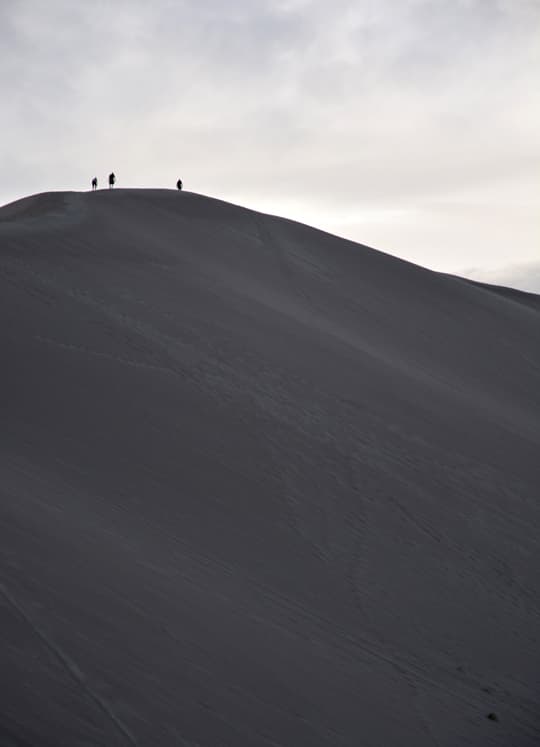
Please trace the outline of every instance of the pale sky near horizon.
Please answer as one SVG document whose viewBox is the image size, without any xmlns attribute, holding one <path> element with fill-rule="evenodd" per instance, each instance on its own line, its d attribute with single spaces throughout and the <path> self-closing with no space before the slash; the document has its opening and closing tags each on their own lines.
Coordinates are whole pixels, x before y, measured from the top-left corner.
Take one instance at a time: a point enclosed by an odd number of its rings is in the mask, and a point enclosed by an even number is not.
<svg viewBox="0 0 540 747">
<path fill-rule="evenodd" d="M 538 208 L 540 164 L 540 101 L 537 93 L 540 56 L 540 0 L 312 0 L 128 0 L 81 2 L 62 0 L 0 0 L 0 88 L 4 105 L 0 158 L 0 205 L 28 194 L 55 189 L 87 190 L 95 174 L 103 187 L 108 173 L 114 169 L 120 186 L 172 187 L 180 176 L 188 189 L 296 219 L 432 268 L 540 292 L 540 212 Z"/>
</svg>

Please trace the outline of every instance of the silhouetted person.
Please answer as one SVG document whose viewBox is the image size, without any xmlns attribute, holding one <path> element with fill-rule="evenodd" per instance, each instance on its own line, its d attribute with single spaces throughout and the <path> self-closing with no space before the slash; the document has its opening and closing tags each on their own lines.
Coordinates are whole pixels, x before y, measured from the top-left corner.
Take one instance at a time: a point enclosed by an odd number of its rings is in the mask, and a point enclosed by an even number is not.
<svg viewBox="0 0 540 747">
<path fill-rule="evenodd" d="M 98 183 L 97 177 L 94 177 L 92 180 L 92 190 L 94 191 L 97 189 Z"/>
<path fill-rule="evenodd" d="M 182 190 L 183 186 L 182 180 L 180 179 L 179 179 L 176 184 L 178 190 Z"/>
<path fill-rule="evenodd" d="M 108 178 L 109 184 L 109 186 L 110 190 L 114 186 L 116 179 L 114 172 L 111 172 L 111 173 Z"/>
</svg>

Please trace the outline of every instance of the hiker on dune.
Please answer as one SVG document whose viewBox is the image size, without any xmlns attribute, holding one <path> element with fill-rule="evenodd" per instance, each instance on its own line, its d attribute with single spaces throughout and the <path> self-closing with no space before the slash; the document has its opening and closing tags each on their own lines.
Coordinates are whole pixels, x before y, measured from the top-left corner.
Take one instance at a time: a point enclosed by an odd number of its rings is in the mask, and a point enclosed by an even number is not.
<svg viewBox="0 0 540 747">
<path fill-rule="evenodd" d="M 179 179 L 176 184 L 178 190 L 182 190 L 183 186 L 182 180 L 180 179 Z"/>
<path fill-rule="evenodd" d="M 112 189 L 115 183 L 116 179 L 114 172 L 111 172 L 108 179 L 109 183 L 109 188 Z"/>
<path fill-rule="evenodd" d="M 94 191 L 97 189 L 98 183 L 97 177 L 94 177 L 92 180 L 92 191 Z"/>
</svg>

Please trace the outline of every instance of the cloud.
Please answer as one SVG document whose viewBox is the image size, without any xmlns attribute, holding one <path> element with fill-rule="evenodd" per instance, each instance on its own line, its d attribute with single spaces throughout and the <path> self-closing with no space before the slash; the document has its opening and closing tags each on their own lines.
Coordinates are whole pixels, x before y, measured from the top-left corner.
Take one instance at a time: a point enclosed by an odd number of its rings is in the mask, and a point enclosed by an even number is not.
<svg viewBox="0 0 540 747">
<path fill-rule="evenodd" d="M 531 188 L 539 166 L 540 105 L 532 95 L 539 54 L 540 5 L 529 0 L 337 0 L 332 5 L 321 0 L 205 0 L 172 0 L 74 3 L 69 0 L 6 0 L 0 9 L 1 89 L 10 106 L 4 115 L 0 162 L 3 178 L 0 201 L 49 188 L 87 188 L 90 177 L 116 171 L 120 185 L 173 185 L 180 174 L 187 187 L 306 220 L 323 216 L 318 225 L 445 270 L 463 266 L 472 253 L 479 264 L 503 262 L 506 250 L 498 237 L 518 234 L 524 261 L 533 257 Z"/>
<path fill-rule="evenodd" d="M 540 294 L 540 261 L 527 263 L 511 264 L 494 269 L 476 268 L 468 268 L 459 273 L 463 276 L 472 279 L 496 285 L 500 285 L 519 289 L 533 293 Z"/>
</svg>

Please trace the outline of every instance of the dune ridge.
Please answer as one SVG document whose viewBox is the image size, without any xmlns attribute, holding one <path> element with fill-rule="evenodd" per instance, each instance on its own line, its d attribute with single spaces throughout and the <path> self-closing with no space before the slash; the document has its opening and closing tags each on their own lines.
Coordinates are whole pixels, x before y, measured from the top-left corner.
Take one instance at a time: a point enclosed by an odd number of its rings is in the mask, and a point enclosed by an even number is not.
<svg viewBox="0 0 540 747">
<path fill-rule="evenodd" d="M 324 747 L 535 745 L 540 738 L 538 627 L 540 615 L 539 499 L 540 393 L 540 297 L 440 274 L 307 226 L 186 191 L 119 189 L 37 194 L 0 208 L 0 303 L 2 323 L 1 538 L 2 699 L 1 745 L 151 745 Z"/>
</svg>

